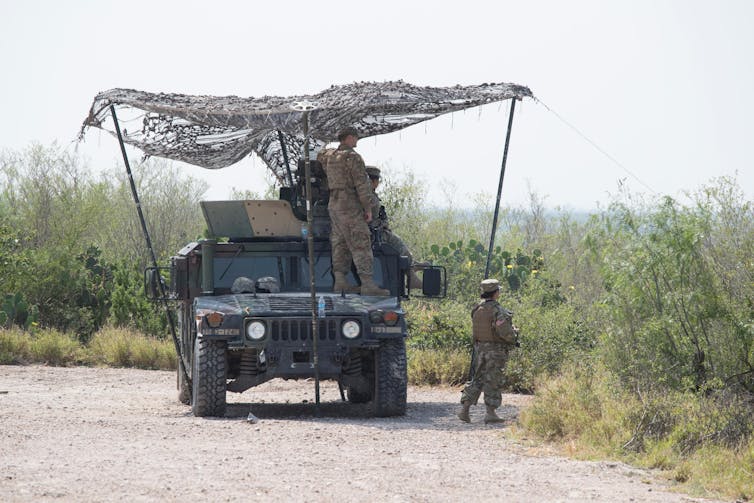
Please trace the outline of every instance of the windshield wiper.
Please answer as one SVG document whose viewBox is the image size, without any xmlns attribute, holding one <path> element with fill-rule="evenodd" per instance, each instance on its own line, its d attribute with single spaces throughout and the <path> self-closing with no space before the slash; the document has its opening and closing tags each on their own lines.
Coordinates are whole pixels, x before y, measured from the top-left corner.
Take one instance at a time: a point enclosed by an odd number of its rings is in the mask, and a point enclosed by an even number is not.
<svg viewBox="0 0 754 503">
<path fill-rule="evenodd" d="M 232 258 L 222 273 L 219 277 L 218 280 L 222 280 L 226 274 L 236 258 L 238 257 L 243 250 L 243 245 L 241 245 L 238 250 Z"/>
</svg>

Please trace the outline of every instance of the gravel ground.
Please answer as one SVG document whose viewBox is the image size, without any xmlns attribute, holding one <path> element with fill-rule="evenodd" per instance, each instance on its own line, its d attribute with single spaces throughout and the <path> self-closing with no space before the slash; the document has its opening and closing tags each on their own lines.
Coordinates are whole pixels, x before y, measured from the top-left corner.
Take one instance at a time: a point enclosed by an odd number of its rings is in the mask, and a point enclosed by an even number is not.
<svg viewBox="0 0 754 503">
<path fill-rule="evenodd" d="M 457 502 L 466 499 L 514 502 L 548 501 L 685 502 L 701 500 L 674 493 L 652 473 L 613 462 L 580 462 L 544 454 L 545 450 L 508 439 L 509 425 L 484 426 L 482 405 L 472 408 L 472 424 L 463 424 L 454 416 L 459 396 L 459 389 L 410 387 L 407 416 L 398 418 L 368 418 L 359 407 L 341 403 L 335 383 L 322 382 L 320 413 L 315 415 L 313 382 L 275 380 L 241 394 L 229 394 L 228 414 L 222 419 L 195 418 L 176 398 L 174 372 L 119 369 L 0 366 L 0 501 L 190 501 L 199 499 L 213 501 L 279 501 L 398 502 L 408 501 Z M 500 413 L 513 422 L 529 397 L 504 395 Z M 245 421 L 250 410 L 261 420 L 255 424 Z"/>
</svg>

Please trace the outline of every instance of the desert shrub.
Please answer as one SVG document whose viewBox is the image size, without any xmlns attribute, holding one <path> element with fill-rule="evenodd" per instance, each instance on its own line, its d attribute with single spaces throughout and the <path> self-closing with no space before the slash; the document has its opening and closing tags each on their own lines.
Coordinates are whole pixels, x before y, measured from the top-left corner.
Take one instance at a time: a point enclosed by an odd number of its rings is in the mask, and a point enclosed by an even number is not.
<svg viewBox="0 0 754 503">
<path fill-rule="evenodd" d="M 454 349 L 430 349 L 408 348 L 408 378 L 410 384 L 425 385 L 461 385 L 467 380 L 470 362 L 470 353 L 464 350 Z"/>
<path fill-rule="evenodd" d="M 29 332 L 25 332 L 19 328 L 10 328 L 8 329 L 0 328 L 0 364 L 4 365 L 9 364 L 20 364 L 25 363 L 31 360 L 30 343 Z"/>
<path fill-rule="evenodd" d="M 534 402 L 521 413 L 521 423 L 530 431 L 545 439 L 559 441 L 571 441 L 579 439 L 586 434 L 587 429 L 592 427 L 602 420 L 604 413 L 603 398 L 600 393 L 600 385 L 608 385 L 595 378 L 592 367 L 574 365 L 565 370 L 561 375 L 551 377 L 542 381 L 536 389 Z"/>
<path fill-rule="evenodd" d="M 744 257 L 754 253 L 754 208 L 734 193 L 726 200 L 702 200 L 694 207 L 685 207 L 667 196 L 658 205 L 640 209 L 616 202 L 587 240 L 595 255 L 600 257 L 606 293 L 601 303 L 606 320 L 600 343 L 601 358 L 631 387 L 661 383 L 671 389 L 700 391 L 732 384 L 754 392 L 754 375 L 750 370 L 754 364 L 754 281 L 754 265 Z M 737 227 L 731 230 L 729 221 L 723 225 L 722 217 L 733 211 L 738 207 Z"/>
<path fill-rule="evenodd" d="M 53 329 L 44 329 L 31 333 L 27 332 L 26 335 L 30 338 L 29 345 L 29 357 L 33 362 L 56 366 L 65 366 L 86 363 L 87 357 L 83 347 L 76 337 Z"/>
<path fill-rule="evenodd" d="M 121 367 L 132 367 L 148 369 L 174 369 L 176 365 L 175 349 L 171 341 L 161 340 L 122 328 L 106 327 L 95 334 L 90 342 L 89 347 L 93 360 L 98 363 L 110 366 Z"/>
<path fill-rule="evenodd" d="M 621 378 L 600 365 L 568 365 L 561 374 L 539 383 L 533 403 L 521 413 L 520 422 L 526 430 L 542 438 L 559 443 L 568 452 L 579 457 L 617 457 L 642 466 L 664 470 L 670 478 L 687 485 L 690 490 L 704 488 L 734 497 L 751 496 L 754 485 L 750 475 L 754 460 L 754 425 L 751 420 L 754 409 L 750 400 L 728 391 L 700 394 L 690 391 L 669 391 L 664 387 L 629 390 L 624 387 Z"/>
<path fill-rule="evenodd" d="M 111 298 L 112 304 L 110 319 L 111 323 L 117 327 L 128 328 L 157 337 L 164 336 L 167 328 L 167 318 L 161 304 L 150 301 L 145 297 L 143 282 L 143 272 L 128 264 L 124 263 L 115 268 L 114 277 L 114 285 Z"/>
<path fill-rule="evenodd" d="M 449 300 L 436 302 L 417 300 L 406 303 L 407 318 L 407 325 L 409 336 L 407 342 L 408 347 L 418 349 L 453 349 L 471 351 L 471 319 L 469 314 L 471 306 Z"/>
<path fill-rule="evenodd" d="M 544 376 L 555 375 L 568 363 L 589 359 L 594 343 L 595 334 L 591 331 L 585 312 L 579 310 L 569 303 L 554 305 L 542 305 L 540 294 L 531 290 L 528 295 L 502 304 L 514 312 L 514 322 L 520 331 L 520 348 L 511 352 L 511 356 L 506 369 L 508 380 L 513 390 L 531 392 L 535 389 L 537 382 Z"/>
</svg>

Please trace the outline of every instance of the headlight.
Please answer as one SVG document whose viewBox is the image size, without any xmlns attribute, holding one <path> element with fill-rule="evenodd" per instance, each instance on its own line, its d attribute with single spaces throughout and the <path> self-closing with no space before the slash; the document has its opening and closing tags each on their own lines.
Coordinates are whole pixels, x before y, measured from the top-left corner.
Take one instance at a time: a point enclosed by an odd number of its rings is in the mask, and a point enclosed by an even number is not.
<svg viewBox="0 0 754 503">
<path fill-rule="evenodd" d="M 342 328 L 342 332 L 343 336 L 349 339 L 356 338 L 360 333 L 360 327 L 359 323 L 353 320 L 348 320 L 343 323 Z"/>
<path fill-rule="evenodd" d="M 263 322 L 257 321 L 253 321 L 247 325 L 246 332 L 248 337 L 253 340 L 259 340 L 265 336 L 266 328 Z"/>
</svg>

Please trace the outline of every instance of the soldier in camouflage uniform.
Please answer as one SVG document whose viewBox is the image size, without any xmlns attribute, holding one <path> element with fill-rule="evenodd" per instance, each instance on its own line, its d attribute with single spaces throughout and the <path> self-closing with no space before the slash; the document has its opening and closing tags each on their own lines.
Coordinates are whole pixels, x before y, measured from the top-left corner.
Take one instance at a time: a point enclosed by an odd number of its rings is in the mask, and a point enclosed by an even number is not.
<svg viewBox="0 0 754 503">
<path fill-rule="evenodd" d="M 463 422 L 470 422 L 469 409 L 472 404 L 476 404 L 481 393 L 484 392 L 484 402 L 486 406 L 485 424 L 505 421 L 494 412 L 501 405 L 501 390 L 504 383 L 503 371 L 508 360 L 509 351 L 518 344 L 518 332 L 512 322 L 512 312 L 505 309 L 497 302 L 500 292 L 499 282 L 495 279 L 485 279 L 481 284 L 483 300 L 471 311 L 475 354 L 473 379 L 463 389 L 461 398 L 462 408 L 457 415 Z"/>
<path fill-rule="evenodd" d="M 383 242 L 387 243 L 398 251 L 400 255 L 409 257 L 411 265 L 409 276 L 409 288 L 416 289 L 422 288 L 422 281 L 417 275 L 413 257 L 410 251 L 405 244 L 402 239 L 389 228 L 387 217 L 376 190 L 379 185 L 381 177 L 381 172 L 377 167 L 371 166 L 366 166 L 366 171 L 371 183 L 372 188 L 374 192 L 374 197 L 372 205 L 372 219 L 369 223 L 369 228 L 379 231 Z"/>
<path fill-rule="evenodd" d="M 371 247 L 371 239 L 368 223 L 372 218 L 371 210 L 373 194 L 361 156 L 353 150 L 358 140 L 358 133 L 354 128 L 348 127 L 339 132 L 338 138 L 340 145 L 336 148 L 321 151 L 318 156 L 327 177 L 329 192 L 328 212 L 331 220 L 331 241 L 334 282 L 333 291 L 352 291 L 346 277 L 353 260 L 361 282 L 360 294 L 389 296 L 389 290 L 381 289 L 373 281 L 373 257 Z"/>
</svg>

